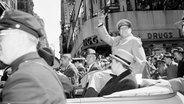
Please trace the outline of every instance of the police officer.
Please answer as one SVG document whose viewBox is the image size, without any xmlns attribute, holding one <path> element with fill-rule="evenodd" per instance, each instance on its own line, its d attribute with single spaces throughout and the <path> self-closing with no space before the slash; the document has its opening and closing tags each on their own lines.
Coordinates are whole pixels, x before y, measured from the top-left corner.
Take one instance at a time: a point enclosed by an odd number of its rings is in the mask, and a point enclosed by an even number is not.
<svg viewBox="0 0 184 104">
<path fill-rule="evenodd" d="M 38 104 L 62 104 L 66 102 L 64 94 L 62 85 L 59 80 L 56 74 L 51 67 L 47 64 L 45 60 L 38 55 L 36 47 L 38 43 L 40 37 L 44 35 L 41 25 L 37 19 L 33 16 L 29 14 L 16 10 L 8 10 L 10 11 L 5 11 L 0 20 L 0 60 L 6 64 L 12 66 L 12 74 L 8 79 L 2 91 L 2 101 L 6 103 L 27 104 L 25 103 Z"/>
</svg>

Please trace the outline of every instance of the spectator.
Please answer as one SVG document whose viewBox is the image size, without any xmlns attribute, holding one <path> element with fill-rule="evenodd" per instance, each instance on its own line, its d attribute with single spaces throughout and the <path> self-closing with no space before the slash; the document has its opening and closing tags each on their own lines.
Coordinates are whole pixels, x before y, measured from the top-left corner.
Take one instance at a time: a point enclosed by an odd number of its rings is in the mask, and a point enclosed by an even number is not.
<svg viewBox="0 0 184 104">
<path fill-rule="evenodd" d="M 184 13 L 181 20 L 182 22 L 182 30 L 181 28 L 183 36 L 184 36 Z M 184 3 L 183 4 L 184 6 Z"/>
<path fill-rule="evenodd" d="M 84 76 L 86 72 L 84 67 L 82 63 L 83 63 L 85 62 L 82 62 L 86 60 L 83 58 L 72 58 L 72 62 L 76 67 L 78 69 L 79 75 L 79 83 L 81 83 L 81 80 Z"/>
<path fill-rule="evenodd" d="M 73 87 L 71 82 L 67 76 L 60 72 L 55 70 L 56 69 L 54 69 L 60 81 L 63 86 L 64 91 L 66 98 L 71 98 L 72 96 L 72 94 L 71 94 L 73 90 Z M 50 48 L 44 47 L 43 48 L 39 48 L 38 51 L 38 55 L 39 53 L 40 57 L 42 57 L 48 64 L 49 65 L 52 67 L 54 66 L 54 58 L 55 60 L 54 56 L 55 57 L 53 52 Z"/>
<path fill-rule="evenodd" d="M 127 0 L 119 0 L 120 6 L 120 11 L 127 11 Z"/>
<path fill-rule="evenodd" d="M 73 85 L 78 85 L 78 71 L 74 64 L 70 62 L 73 60 L 72 59 L 71 54 L 67 53 L 66 53 L 62 55 L 61 59 L 61 63 L 63 67 L 64 70 L 62 70 L 62 73 L 66 75 L 70 80 Z"/>
<path fill-rule="evenodd" d="M 11 66 L 12 70 L 11 77 L 9 77 L 2 91 L 2 101 L 6 103 L 18 103 L 16 104 L 25 103 L 23 104 L 29 103 L 36 104 L 34 103 L 45 104 L 63 104 L 66 102 L 63 90 L 63 87 L 58 78 L 58 77 L 51 67 L 44 61 L 44 59 L 39 56 L 37 52 L 37 46 L 39 38 L 43 36 L 44 34 L 42 29 L 43 29 L 39 21 L 33 16 L 24 12 L 23 12 L 16 10 L 7 10 L 9 11 L 5 11 L 3 16 L 1 17 L 0 22 L 0 28 L 1 30 L 0 35 L 1 39 L 0 43 L 1 49 L 0 60 L 6 64 Z"/>
<path fill-rule="evenodd" d="M 170 79 L 177 78 L 178 66 L 178 65 L 175 61 L 174 63 L 174 58 L 171 53 L 167 52 L 164 54 L 164 60 L 167 66 L 166 70 L 166 74 L 168 81 Z"/>
<path fill-rule="evenodd" d="M 88 51 L 87 52 L 86 61 L 88 65 L 87 72 L 88 73 L 92 71 L 99 70 L 101 70 L 102 69 L 98 63 L 97 62 L 97 54 L 95 50 L 90 48 L 86 50 Z"/>
<path fill-rule="evenodd" d="M 87 90 L 88 86 L 89 78 L 93 73 L 99 70 L 102 70 L 101 66 L 97 63 L 97 54 L 95 50 L 90 48 L 88 49 L 87 50 L 86 63 L 88 64 L 87 73 L 83 78 L 82 77 L 81 83 L 85 90 L 84 92 L 84 96 L 86 97 L 90 97 L 92 93 L 89 93 L 91 92 Z"/>
<path fill-rule="evenodd" d="M 124 50 L 120 49 L 118 49 L 118 51 L 111 55 L 110 54 L 111 60 L 112 60 L 110 65 L 111 67 L 111 69 L 110 69 L 99 71 L 93 74 L 90 78 L 88 87 L 87 92 L 90 92 L 91 94 L 92 95 L 87 97 L 93 97 L 106 95 L 114 92 L 128 89 L 133 87 L 133 88 L 137 86 L 136 84 L 135 77 L 136 76 L 132 76 L 130 69 L 130 65 L 129 64 L 133 61 L 133 57 L 131 54 Z"/>
<path fill-rule="evenodd" d="M 137 4 L 135 2 L 137 1 L 133 0 L 129 0 L 130 4 L 132 8 L 131 10 L 135 11 L 136 9 L 135 5 Z"/>
<path fill-rule="evenodd" d="M 111 46 L 112 50 L 112 54 L 118 49 L 123 49 L 129 52 L 134 56 L 134 60 L 135 60 L 131 65 L 133 68 L 133 72 L 134 76 L 136 74 L 142 73 L 145 66 L 146 60 L 146 56 L 144 50 L 142 46 L 142 43 L 140 39 L 134 36 L 133 37 L 131 26 L 132 28 L 132 25 L 130 21 L 126 19 L 121 19 L 117 24 L 117 29 L 119 30 L 120 36 L 113 37 L 109 35 L 109 34 L 106 29 L 104 25 L 105 21 L 105 15 L 101 13 L 100 13 L 98 17 L 99 19 L 99 24 L 97 28 L 97 30 L 101 39 L 105 41 L 105 42 Z"/>
<path fill-rule="evenodd" d="M 184 75 L 184 56 L 183 58 L 184 51 L 182 47 L 177 47 L 172 50 L 172 51 L 174 55 L 174 56 L 179 63 L 178 64 L 178 70 L 177 77 L 183 77 Z"/>
<path fill-rule="evenodd" d="M 159 80 L 160 78 L 165 79 L 166 79 L 166 66 L 165 62 L 161 59 L 159 59 L 158 61 L 157 59 L 158 67 L 157 68 L 159 76 L 158 75 Z"/>
</svg>

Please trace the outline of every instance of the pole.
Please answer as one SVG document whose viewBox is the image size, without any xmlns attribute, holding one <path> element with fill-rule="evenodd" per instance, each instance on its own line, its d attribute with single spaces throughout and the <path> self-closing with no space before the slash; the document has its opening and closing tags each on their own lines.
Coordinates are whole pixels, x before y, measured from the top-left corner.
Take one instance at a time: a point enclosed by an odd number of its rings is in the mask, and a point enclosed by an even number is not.
<svg viewBox="0 0 184 104">
<path fill-rule="evenodd" d="M 105 25 L 108 32 L 109 32 L 108 17 L 108 10 L 103 10 L 106 11 L 107 11 L 107 15 L 105 19 Z M 107 1 L 105 0 L 105 5 L 104 9 L 105 9 L 109 8 L 107 6 Z M 111 5 L 111 0 L 110 3 Z"/>
</svg>

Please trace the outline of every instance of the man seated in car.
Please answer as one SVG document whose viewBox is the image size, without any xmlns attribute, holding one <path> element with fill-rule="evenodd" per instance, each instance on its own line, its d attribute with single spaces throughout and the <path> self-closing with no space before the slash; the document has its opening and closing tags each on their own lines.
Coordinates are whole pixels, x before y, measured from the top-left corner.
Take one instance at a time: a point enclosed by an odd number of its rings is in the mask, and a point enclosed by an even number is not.
<svg viewBox="0 0 184 104">
<path fill-rule="evenodd" d="M 130 66 L 131 62 L 133 62 L 133 55 L 132 55 L 128 52 L 122 49 L 118 49 L 117 51 L 110 55 L 110 56 L 112 59 L 111 67 L 112 71 L 113 74 L 110 74 L 103 77 L 108 77 L 111 76 L 110 80 L 106 81 L 107 83 L 105 84 L 100 82 L 102 81 L 99 81 L 103 79 L 103 81 L 104 82 L 105 82 L 104 79 L 106 79 L 107 78 L 91 78 L 97 80 L 95 81 L 99 83 L 96 83 L 91 80 L 91 84 L 89 81 L 89 84 L 88 89 L 90 89 L 90 92 L 93 93 L 93 96 L 90 97 L 101 96 L 108 95 L 113 93 L 114 92 L 126 90 L 133 89 L 138 87 L 135 77 L 135 76 L 132 75 L 131 67 Z M 98 91 L 96 89 L 98 88 L 99 84 L 104 84 L 105 86 L 100 89 L 102 90 Z M 93 77 L 95 77 L 103 73 L 103 70 L 102 73 L 100 72 L 95 73 Z"/>
<path fill-rule="evenodd" d="M 79 79 L 78 80 L 80 84 L 81 82 L 81 80 L 85 74 L 86 73 L 85 68 L 83 64 L 85 60 L 85 58 L 72 58 L 72 62 L 76 67 L 78 69 Z"/>
<path fill-rule="evenodd" d="M 91 48 L 89 48 L 88 50 L 87 48 L 86 55 L 86 62 L 88 66 L 87 70 L 86 68 L 86 73 L 82 79 L 81 80 L 81 84 L 84 89 L 83 95 L 86 97 L 89 97 L 93 95 L 92 93 L 88 92 L 86 92 L 88 85 L 89 81 L 91 77 L 92 76 L 94 75 L 92 74 L 103 69 L 101 67 L 97 62 L 97 58 L 98 56 L 95 50 Z"/>
</svg>

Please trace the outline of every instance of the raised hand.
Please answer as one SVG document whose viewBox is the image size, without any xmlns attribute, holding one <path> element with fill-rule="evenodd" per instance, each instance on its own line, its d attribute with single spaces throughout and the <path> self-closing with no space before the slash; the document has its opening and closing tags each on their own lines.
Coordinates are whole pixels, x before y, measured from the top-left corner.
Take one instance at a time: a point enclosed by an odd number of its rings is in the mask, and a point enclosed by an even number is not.
<svg viewBox="0 0 184 104">
<path fill-rule="evenodd" d="M 107 15 L 107 14 L 108 13 L 104 14 L 104 11 L 100 11 L 99 13 L 98 11 L 98 23 L 102 23 L 105 24 L 105 19 Z"/>
</svg>

